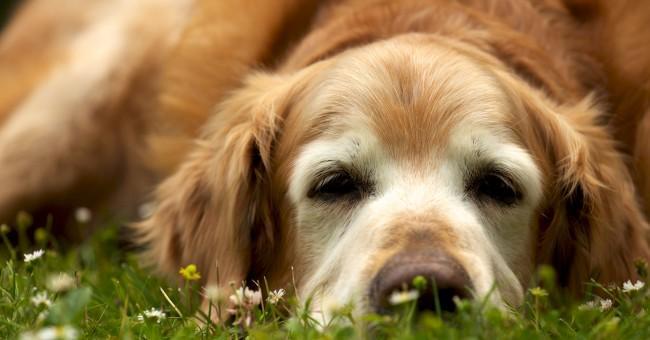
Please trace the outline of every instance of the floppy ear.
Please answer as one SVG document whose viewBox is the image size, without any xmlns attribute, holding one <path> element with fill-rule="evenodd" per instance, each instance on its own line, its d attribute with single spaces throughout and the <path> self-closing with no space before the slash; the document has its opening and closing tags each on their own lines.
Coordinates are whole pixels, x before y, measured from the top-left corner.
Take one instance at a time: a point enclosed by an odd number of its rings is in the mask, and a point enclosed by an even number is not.
<svg viewBox="0 0 650 340">
<path fill-rule="evenodd" d="M 304 74 L 299 73 L 289 76 L 274 76 L 259 74 L 250 78 L 244 87 L 220 105 L 216 114 L 209 123 L 205 132 L 180 168 L 158 187 L 156 198 L 157 208 L 151 217 L 134 226 L 140 236 L 139 242 L 146 245 L 145 258 L 162 272 L 171 276 L 177 275 L 180 267 L 195 263 L 202 276 L 202 283 L 227 287 L 233 280 L 237 286 L 246 279 L 251 270 L 263 274 L 265 270 L 251 267 L 259 259 L 272 260 L 277 227 L 272 213 L 273 207 L 268 189 L 272 147 L 281 123 L 283 115 L 300 95 L 307 78 Z"/>
<path fill-rule="evenodd" d="M 561 284 L 578 294 L 584 290 L 584 283 L 593 278 L 604 284 L 624 281 L 636 277 L 635 261 L 639 259 L 648 260 L 648 225 L 639 207 L 634 186 L 628 169 L 609 132 L 598 123 L 600 112 L 589 97 L 578 103 L 567 107 L 550 107 L 547 101 L 531 95 L 531 91 L 523 91 L 517 98 L 529 114 L 530 120 L 527 135 L 538 139 L 537 155 L 548 160 L 545 172 L 549 174 L 548 182 L 547 205 L 543 210 L 539 225 L 540 240 L 538 258 L 538 263 L 548 263 L 556 268 Z"/>
</svg>

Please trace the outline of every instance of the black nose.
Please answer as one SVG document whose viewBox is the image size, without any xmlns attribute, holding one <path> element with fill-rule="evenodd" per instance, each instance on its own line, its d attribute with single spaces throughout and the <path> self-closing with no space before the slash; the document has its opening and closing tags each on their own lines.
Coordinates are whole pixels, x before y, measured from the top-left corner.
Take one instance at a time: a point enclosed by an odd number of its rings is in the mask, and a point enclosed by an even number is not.
<svg viewBox="0 0 650 340">
<path fill-rule="evenodd" d="M 370 289 L 370 301 L 378 313 L 390 313 L 398 302 L 399 293 L 418 289 L 414 284 L 414 278 L 421 276 L 426 279 L 426 286 L 419 289 L 417 300 L 417 310 L 441 311 L 454 312 L 456 308 L 454 297 L 467 298 L 471 297 L 471 282 L 469 276 L 462 266 L 449 255 L 442 251 L 415 251 L 400 253 L 394 256 L 385 264 L 372 281 Z"/>
</svg>

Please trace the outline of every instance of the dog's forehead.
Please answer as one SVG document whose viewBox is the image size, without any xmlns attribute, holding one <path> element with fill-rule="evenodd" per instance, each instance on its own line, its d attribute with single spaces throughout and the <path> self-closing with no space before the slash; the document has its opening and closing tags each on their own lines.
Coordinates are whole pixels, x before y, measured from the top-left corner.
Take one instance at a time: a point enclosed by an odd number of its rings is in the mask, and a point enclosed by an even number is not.
<svg viewBox="0 0 650 340">
<path fill-rule="evenodd" d="M 414 44 L 397 40 L 375 44 L 344 54 L 324 76 L 322 83 L 312 96 L 310 108 L 316 118 L 319 131 L 336 134 L 356 129 L 360 126 L 369 126 L 392 157 L 407 157 L 416 158 L 437 148 L 446 145 L 451 133 L 460 129 L 469 131 L 475 128 L 493 126 L 501 130 L 506 115 L 510 110 L 506 96 L 496 78 L 491 75 L 488 68 L 450 48 L 433 44 Z"/>
</svg>

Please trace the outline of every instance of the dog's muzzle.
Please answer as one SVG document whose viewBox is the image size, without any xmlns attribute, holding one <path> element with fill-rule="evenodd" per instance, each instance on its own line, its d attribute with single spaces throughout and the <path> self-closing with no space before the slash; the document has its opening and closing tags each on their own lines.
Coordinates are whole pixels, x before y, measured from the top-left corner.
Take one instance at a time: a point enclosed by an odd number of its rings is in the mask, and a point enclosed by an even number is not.
<svg viewBox="0 0 650 340">
<path fill-rule="evenodd" d="M 471 281 L 468 274 L 460 264 L 448 254 L 442 251 L 434 250 L 402 251 L 389 259 L 372 280 L 369 293 L 370 302 L 376 312 L 381 313 L 391 313 L 392 307 L 390 297 L 394 292 L 416 289 L 412 280 L 420 275 L 426 279 L 426 287 L 421 288 L 417 302 L 418 311 L 436 311 L 439 307 L 441 311 L 454 312 L 456 308 L 454 297 L 467 298 L 471 297 Z"/>
</svg>

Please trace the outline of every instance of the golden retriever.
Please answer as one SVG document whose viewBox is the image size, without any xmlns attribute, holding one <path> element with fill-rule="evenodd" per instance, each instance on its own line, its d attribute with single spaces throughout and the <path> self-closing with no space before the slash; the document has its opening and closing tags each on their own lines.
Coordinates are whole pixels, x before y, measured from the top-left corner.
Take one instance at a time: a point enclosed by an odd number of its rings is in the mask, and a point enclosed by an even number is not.
<svg viewBox="0 0 650 340">
<path fill-rule="evenodd" d="M 648 224 L 639 198 L 649 199 L 650 119 L 648 112 L 650 37 L 639 32 L 650 16 L 650 5 L 635 1 L 483 0 L 340 0 L 322 1 L 186 0 L 98 1 L 66 0 L 67 6 L 47 0 L 35 0 L 22 7 L 0 42 L 0 183 L 0 218 L 8 219 L 19 209 L 41 210 L 89 205 L 133 216 L 157 182 L 153 213 L 135 226 L 135 241 L 148 246 L 144 257 L 163 273 L 175 275 L 180 267 L 194 262 L 203 276 L 203 284 L 228 289 L 229 283 L 266 279 L 271 288 L 295 288 L 298 295 L 313 297 L 312 310 L 328 317 L 327 303 L 354 303 L 356 313 L 388 310 L 388 296 L 420 274 L 435 281 L 444 310 L 454 310 L 453 297 L 486 298 L 497 306 L 520 304 L 537 264 L 552 264 L 563 287 L 579 294 L 590 277 L 608 284 L 634 278 L 636 259 L 648 259 Z M 432 308 L 430 297 L 421 297 L 420 308 Z"/>
</svg>

